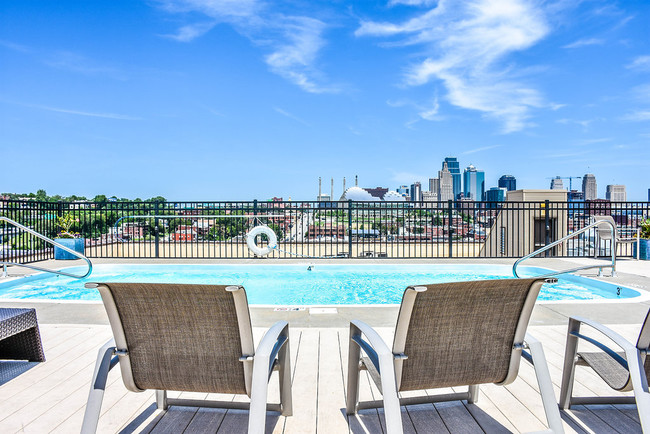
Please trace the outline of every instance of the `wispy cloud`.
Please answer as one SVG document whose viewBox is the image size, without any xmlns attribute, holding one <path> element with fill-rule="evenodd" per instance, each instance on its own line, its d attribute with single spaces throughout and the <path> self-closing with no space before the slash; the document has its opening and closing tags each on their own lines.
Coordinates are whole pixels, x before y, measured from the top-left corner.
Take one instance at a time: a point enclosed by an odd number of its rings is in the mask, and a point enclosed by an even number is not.
<svg viewBox="0 0 650 434">
<path fill-rule="evenodd" d="M 627 114 L 625 115 L 621 118 L 622 120 L 631 121 L 649 121 L 650 119 L 650 110 L 639 110 Z"/>
<path fill-rule="evenodd" d="M 104 113 L 92 112 L 68 109 L 63 108 L 39 105 L 29 104 L 16 103 L 17 105 L 48 111 L 81 116 L 103 118 L 107 119 L 124 120 L 133 121 L 142 120 L 142 118 L 119 114 L 111 113 Z"/>
<path fill-rule="evenodd" d="M 273 107 L 273 110 L 280 114 L 284 116 L 300 123 L 306 126 L 310 127 L 311 125 L 305 121 L 298 117 L 278 107 Z"/>
<path fill-rule="evenodd" d="M 581 156 L 586 154 L 591 151 L 580 151 L 578 152 L 572 152 L 562 153 L 550 154 L 544 155 L 544 157 L 551 158 L 563 158 Z"/>
<path fill-rule="evenodd" d="M 597 45 L 602 45 L 606 42 L 602 39 L 594 38 L 583 38 L 585 39 L 580 39 L 572 43 L 566 45 L 561 48 L 570 49 L 579 48 L 581 47 Z"/>
<path fill-rule="evenodd" d="M 359 36 L 403 36 L 402 45 L 421 44 L 427 48 L 428 56 L 418 63 L 409 65 L 404 83 L 411 86 L 422 85 L 434 79 L 441 80 L 447 89 L 447 100 L 455 106 L 478 111 L 501 122 L 503 132 L 519 131 L 529 125 L 530 109 L 547 105 L 539 91 L 520 81 L 504 63 L 510 54 L 532 47 L 550 32 L 544 11 L 535 3 L 524 0 L 504 0 L 496 3 L 486 0 L 458 1 L 440 0 L 435 7 L 401 23 L 362 21 L 355 34 Z"/>
<path fill-rule="evenodd" d="M 503 145 L 492 145 L 490 146 L 486 146 L 477 148 L 462 152 L 461 154 L 463 155 L 467 155 L 476 153 L 484 151 L 501 147 Z"/>
<path fill-rule="evenodd" d="M 181 27 L 174 33 L 165 36 L 181 42 L 189 42 L 211 30 L 218 22 L 230 25 L 236 31 L 251 41 L 267 50 L 264 60 L 271 71 L 310 93 L 339 92 L 338 86 L 327 85 L 316 65 L 319 53 L 326 44 L 323 34 L 327 27 L 325 23 L 315 18 L 282 14 L 272 10 L 263 2 L 256 0 L 163 0 L 158 3 L 165 11 L 176 14 L 186 14 L 190 12 L 198 12 L 210 18 L 209 22 L 190 23 Z"/>
<path fill-rule="evenodd" d="M 391 180 L 399 184 L 405 184 L 409 185 L 414 182 L 418 181 L 422 182 L 424 181 L 428 182 L 429 177 L 425 175 L 421 174 L 417 174 L 412 172 L 400 171 L 392 171 Z M 428 190 L 428 184 L 422 186 L 424 190 Z"/>
<path fill-rule="evenodd" d="M 47 65 L 54 68 L 92 76 L 105 76 L 119 80 L 126 80 L 127 78 L 123 71 L 115 67 L 100 64 L 97 62 L 82 55 L 68 51 L 57 51 L 46 56 L 43 61 Z"/>
<path fill-rule="evenodd" d="M 182 42 L 188 42 L 193 40 L 196 38 L 201 36 L 206 33 L 213 28 L 217 24 L 214 22 L 209 22 L 205 23 L 195 23 L 186 25 L 179 28 L 175 34 L 168 34 L 163 36 Z"/>
<path fill-rule="evenodd" d="M 612 138 L 597 138 L 595 139 L 587 139 L 581 140 L 576 144 L 580 146 L 596 145 L 602 143 L 606 143 L 612 141 Z"/>
<path fill-rule="evenodd" d="M 625 66 L 628 70 L 629 69 L 640 71 L 650 71 L 650 55 L 643 55 L 637 57 L 631 62 Z"/>
<path fill-rule="evenodd" d="M 586 129 L 594 122 L 598 119 L 589 119 L 581 120 L 577 119 L 561 118 L 563 119 L 559 119 L 555 122 L 566 125 L 573 124 L 579 125 Z"/>
<path fill-rule="evenodd" d="M 33 51 L 28 47 L 24 45 L 5 40 L 0 40 L 0 46 L 3 47 L 16 51 L 26 53 Z"/>
</svg>

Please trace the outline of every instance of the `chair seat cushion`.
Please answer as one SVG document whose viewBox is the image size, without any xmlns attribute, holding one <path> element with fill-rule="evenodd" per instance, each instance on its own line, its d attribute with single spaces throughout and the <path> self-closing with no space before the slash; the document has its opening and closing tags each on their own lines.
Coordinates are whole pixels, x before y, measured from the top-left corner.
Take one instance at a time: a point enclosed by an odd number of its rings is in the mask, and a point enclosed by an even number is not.
<svg viewBox="0 0 650 434">
<path fill-rule="evenodd" d="M 630 379 L 628 370 L 606 353 L 602 352 L 581 352 L 577 355 L 588 365 L 612 388 L 619 391 L 625 389 L 628 384 Z M 624 359 L 625 359 L 625 353 L 616 353 Z"/>
</svg>

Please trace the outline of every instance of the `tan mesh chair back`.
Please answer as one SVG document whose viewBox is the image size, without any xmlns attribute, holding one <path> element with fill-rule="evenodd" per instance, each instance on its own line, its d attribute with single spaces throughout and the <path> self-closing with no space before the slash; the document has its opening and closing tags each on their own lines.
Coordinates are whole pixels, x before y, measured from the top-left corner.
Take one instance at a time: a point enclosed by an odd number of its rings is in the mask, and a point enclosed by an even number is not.
<svg viewBox="0 0 650 434">
<path fill-rule="evenodd" d="M 217 285 L 161 284 L 133 283 L 100 283 L 98 287 L 106 307 L 120 358 L 120 364 L 125 385 L 131 390 L 136 391 L 148 389 L 237 394 L 250 394 L 249 380 L 251 372 L 245 373 L 246 363 L 239 360 L 243 355 L 253 355 L 254 350 L 248 306 L 243 288 Z"/>
<path fill-rule="evenodd" d="M 490 383 L 505 384 L 514 380 L 518 371 L 521 349 L 515 348 L 523 342 L 530 315 L 543 281 L 538 279 L 504 279 L 496 280 L 436 284 L 410 288 L 405 293 L 397 323 L 393 352 L 405 354 L 407 358 L 396 369 L 398 387 L 401 391 Z M 408 297 L 415 299 L 409 302 Z"/>
</svg>

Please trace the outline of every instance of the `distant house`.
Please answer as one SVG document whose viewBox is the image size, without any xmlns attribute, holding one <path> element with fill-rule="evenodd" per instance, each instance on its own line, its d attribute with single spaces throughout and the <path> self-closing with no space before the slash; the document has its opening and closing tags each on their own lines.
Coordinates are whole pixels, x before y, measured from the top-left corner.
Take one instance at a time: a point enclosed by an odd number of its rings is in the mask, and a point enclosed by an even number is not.
<svg viewBox="0 0 650 434">
<path fill-rule="evenodd" d="M 122 227 L 122 238 L 143 238 L 145 231 L 145 225 L 142 223 L 125 223 Z"/>
<path fill-rule="evenodd" d="M 198 239 L 198 233 L 196 227 L 187 225 L 179 225 L 176 229 L 176 231 L 171 234 L 171 240 L 181 242 L 190 242 L 194 241 Z"/>
</svg>

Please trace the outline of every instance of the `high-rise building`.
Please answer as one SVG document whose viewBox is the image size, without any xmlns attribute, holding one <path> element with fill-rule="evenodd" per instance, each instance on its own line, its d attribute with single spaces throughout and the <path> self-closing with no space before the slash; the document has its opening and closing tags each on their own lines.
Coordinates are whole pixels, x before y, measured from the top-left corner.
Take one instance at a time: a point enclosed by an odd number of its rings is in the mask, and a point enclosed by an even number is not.
<svg viewBox="0 0 650 434">
<path fill-rule="evenodd" d="M 595 176 L 592 174 L 585 174 L 582 181 L 582 191 L 584 200 L 592 200 L 597 199 L 597 185 Z"/>
<path fill-rule="evenodd" d="M 424 202 L 437 202 L 438 200 L 438 193 L 433 191 L 423 191 L 422 193 Z"/>
<path fill-rule="evenodd" d="M 438 172 L 439 187 L 438 194 L 438 200 L 443 201 L 454 200 L 455 197 L 453 187 L 454 189 L 454 182 L 453 177 L 447 166 L 447 161 L 443 162 L 443 166 L 442 170 Z"/>
<path fill-rule="evenodd" d="M 626 189 L 625 185 L 606 185 L 606 199 L 615 202 L 624 202 L 627 200 L 626 195 Z"/>
<path fill-rule="evenodd" d="M 555 190 L 560 190 L 564 189 L 563 182 L 562 178 L 559 176 L 557 176 L 551 180 L 550 189 Z"/>
<path fill-rule="evenodd" d="M 491 202 L 501 202 L 505 201 L 507 189 L 504 187 L 493 187 L 485 192 L 485 200 Z"/>
<path fill-rule="evenodd" d="M 504 188 L 508 191 L 511 191 L 516 190 L 516 179 L 514 176 L 510 175 L 504 175 L 499 178 L 498 183 L 498 187 L 500 188 Z"/>
<path fill-rule="evenodd" d="M 476 169 L 471 163 L 464 171 L 463 178 L 464 176 L 464 198 L 475 201 L 480 201 L 484 199 L 485 188 L 485 184 L 484 180 L 485 176 L 484 172 Z"/>
<path fill-rule="evenodd" d="M 569 202 L 584 201 L 584 196 L 583 192 L 576 190 L 572 190 L 568 192 L 567 199 Z"/>
<path fill-rule="evenodd" d="M 410 196 L 409 187 L 405 185 L 401 185 L 401 186 L 397 188 L 397 192 L 403 196 L 406 197 L 410 198 Z"/>
<path fill-rule="evenodd" d="M 420 182 L 416 182 L 410 186 L 410 195 L 411 201 L 422 201 L 422 191 L 421 184 Z"/>
<path fill-rule="evenodd" d="M 446 157 L 443 163 L 443 170 L 445 162 L 448 169 L 452 176 L 453 180 L 453 199 L 457 199 L 462 191 L 460 166 L 458 161 L 456 157 Z"/>
</svg>

